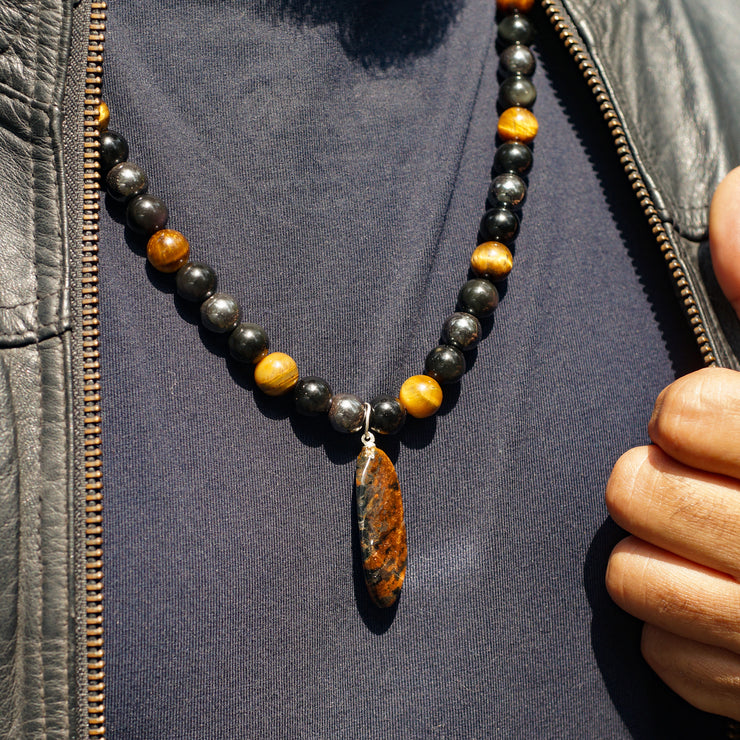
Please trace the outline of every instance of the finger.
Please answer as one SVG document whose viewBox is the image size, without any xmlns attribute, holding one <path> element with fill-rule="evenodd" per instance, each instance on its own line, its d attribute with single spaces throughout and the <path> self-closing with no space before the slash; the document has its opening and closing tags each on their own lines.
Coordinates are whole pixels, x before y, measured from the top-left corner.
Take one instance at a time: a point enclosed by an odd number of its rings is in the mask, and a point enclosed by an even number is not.
<svg viewBox="0 0 740 740">
<path fill-rule="evenodd" d="M 631 449 L 618 460 L 607 483 L 606 502 L 612 518 L 622 527 L 641 539 L 684 558 L 740 579 L 740 480 L 696 470 L 674 460 L 655 445 Z"/>
<path fill-rule="evenodd" d="M 718 281 L 725 295 L 740 317 L 740 167 L 731 171 L 718 186 L 711 203 L 709 224 L 710 248 L 714 270 Z"/>
<path fill-rule="evenodd" d="M 689 466 L 702 470 L 740 478 L 740 372 L 718 368 L 705 368 L 678 379 L 661 392 L 657 400 L 648 428 L 651 440 L 673 458 Z"/>
<path fill-rule="evenodd" d="M 681 636 L 740 653 L 740 584 L 731 577 L 681 558 L 634 537 L 628 537 L 615 547 L 609 560 L 606 577 L 607 589 L 613 600 L 623 609 L 639 619 Z"/>
<path fill-rule="evenodd" d="M 668 686 L 694 706 L 705 711 L 740 720 L 740 656 L 727 650 L 708 645 L 673 634 L 652 625 L 645 624 L 642 636 L 642 653 L 649 665 Z"/>
</svg>

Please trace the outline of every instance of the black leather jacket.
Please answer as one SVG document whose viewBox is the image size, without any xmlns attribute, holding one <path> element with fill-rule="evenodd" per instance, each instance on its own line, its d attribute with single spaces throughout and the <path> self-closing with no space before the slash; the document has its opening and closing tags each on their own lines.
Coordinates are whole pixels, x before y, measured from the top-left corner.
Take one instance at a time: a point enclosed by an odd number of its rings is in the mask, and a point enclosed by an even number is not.
<svg viewBox="0 0 740 740">
<path fill-rule="evenodd" d="M 94 113 L 98 100 L 104 35 L 104 3 L 99 0 L 0 0 L 0 164 L 4 186 L 0 195 L 0 271 L 1 419 L 0 522 L 0 737 L 85 737 L 103 734 L 103 657 L 101 602 L 101 542 L 96 302 L 96 226 L 99 201 L 96 171 Z M 623 0 L 541 0 L 544 8 L 594 93 L 618 147 L 626 175 L 641 204 L 674 280 L 679 300 L 706 363 L 740 369 L 740 329 L 713 278 L 706 244 L 709 200 L 717 183 L 740 159 L 740 63 L 735 48 L 740 31 L 736 0 Z"/>
</svg>

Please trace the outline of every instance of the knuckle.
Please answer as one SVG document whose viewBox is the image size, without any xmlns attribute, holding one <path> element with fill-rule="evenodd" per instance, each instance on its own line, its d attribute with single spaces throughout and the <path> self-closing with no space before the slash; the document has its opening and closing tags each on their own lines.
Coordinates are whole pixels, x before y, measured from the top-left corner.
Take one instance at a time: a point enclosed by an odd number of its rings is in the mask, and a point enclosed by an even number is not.
<svg viewBox="0 0 740 740">
<path fill-rule="evenodd" d="M 635 544 L 635 538 L 627 537 L 619 542 L 613 549 L 608 561 L 605 579 L 606 589 L 612 599 L 623 608 L 632 594 L 634 587 L 632 575 L 632 563 Z"/>
<path fill-rule="evenodd" d="M 637 447 L 629 450 L 618 459 L 613 468 L 607 483 L 605 494 L 606 506 L 613 519 L 622 526 L 626 526 L 632 510 L 640 476 L 640 472 L 647 458 L 647 447 Z"/>
</svg>

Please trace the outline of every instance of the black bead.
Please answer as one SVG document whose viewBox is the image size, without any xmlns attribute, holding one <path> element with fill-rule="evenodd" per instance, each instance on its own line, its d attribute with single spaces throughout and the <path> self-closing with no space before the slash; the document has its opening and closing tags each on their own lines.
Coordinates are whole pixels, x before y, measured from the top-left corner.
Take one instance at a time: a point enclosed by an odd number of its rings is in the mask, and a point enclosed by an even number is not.
<svg viewBox="0 0 740 740">
<path fill-rule="evenodd" d="M 518 13 L 513 13 L 504 17 L 499 24 L 498 29 L 498 39 L 503 43 L 507 45 L 518 43 L 525 45 L 530 44 L 534 38 L 534 27 L 527 17 Z"/>
<path fill-rule="evenodd" d="M 225 333 L 233 330 L 237 325 L 239 321 L 240 315 L 239 307 L 235 299 L 230 295 L 222 293 L 216 293 L 202 303 L 200 311 L 202 322 L 205 328 L 216 333 Z"/>
<path fill-rule="evenodd" d="M 328 383 L 324 380 L 318 377 L 307 377 L 299 379 L 294 389 L 294 402 L 296 411 L 302 415 L 311 416 L 317 416 L 323 414 L 328 413 L 331 403 L 332 395 L 332 391 Z"/>
<path fill-rule="evenodd" d="M 361 400 L 357 397 L 351 394 L 337 394 L 332 397 L 328 415 L 330 423 L 335 430 L 342 433 L 353 433 L 362 429 L 365 416 L 365 408 Z"/>
<path fill-rule="evenodd" d="M 149 237 L 157 231 L 165 228 L 168 220 L 168 209 L 164 202 L 159 198 L 150 194 L 143 194 L 132 199 L 128 204 L 126 212 L 127 225 L 135 232 Z"/>
<path fill-rule="evenodd" d="M 146 192 L 148 187 L 148 178 L 142 169 L 135 164 L 130 162 L 121 162 L 113 167 L 108 173 L 106 180 L 107 190 L 111 197 L 118 201 L 126 202 L 133 198 Z"/>
<path fill-rule="evenodd" d="M 461 378 L 465 371 L 466 367 L 466 363 L 462 352 L 454 347 L 447 345 L 440 345 L 436 347 L 427 355 L 425 363 L 425 373 L 433 378 L 441 384 L 457 382 Z"/>
<path fill-rule="evenodd" d="M 499 90 L 499 100 L 503 108 L 507 108 L 516 106 L 530 109 L 536 100 L 537 94 L 535 86 L 529 78 L 521 76 L 512 76 L 503 81 Z"/>
<path fill-rule="evenodd" d="M 516 238 L 519 228 L 519 222 L 516 216 L 510 211 L 505 208 L 497 207 L 486 211 L 481 221 L 480 228 L 480 233 L 485 241 L 498 241 L 507 245 Z"/>
<path fill-rule="evenodd" d="M 502 71 L 507 75 L 512 74 L 531 75 L 535 72 L 536 60 L 530 48 L 522 44 L 513 44 L 502 51 L 499 59 Z"/>
<path fill-rule="evenodd" d="M 217 284 L 217 277 L 212 268 L 205 264 L 188 262 L 176 272 L 176 291 L 181 298 L 193 302 L 203 302 L 214 294 Z"/>
<path fill-rule="evenodd" d="M 382 434 L 395 434 L 403 427 L 406 416 L 406 412 L 399 400 L 389 395 L 381 395 L 370 401 L 371 411 L 371 418 L 370 425 L 372 430 Z"/>
<path fill-rule="evenodd" d="M 505 173 L 494 178 L 489 188 L 488 196 L 488 200 L 492 205 L 514 209 L 520 208 L 525 198 L 527 191 L 526 185 L 520 177 L 512 173 Z"/>
<path fill-rule="evenodd" d="M 521 175 L 526 173 L 532 166 L 533 157 L 532 152 L 528 146 L 520 142 L 513 141 L 509 141 L 500 145 L 497 149 L 494 156 L 493 171 L 500 174 L 509 172 Z"/>
<path fill-rule="evenodd" d="M 269 338 L 264 328 L 256 324 L 250 323 L 240 323 L 230 334 L 228 340 L 228 349 L 233 358 L 244 363 L 254 363 L 260 360 L 266 353 L 269 347 Z"/>
<path fill-rule="evenodd" d="M 126 140 L 119 133 L 108 130 L 100 134 L 99 162 L 102 176 L 105 177 L 110 169 L 115 165 L 127 160 L 129 152 L 129 148 Z"/>
<path fill-rule="evenodd" d="M 462 351 L 472 350 L 479 342 L 482 335 L 482 328 L 478 319 L 470 313 L 464 312 L 457 312 L 449 316 L 443 325 L 442 336 L 442 341 L 446 344 L 450 345 Z"/>
<path fill-rule="evenodd" d="M 488 280 L 480 278 L 468 280 L 461 288 L 458 295 L 458 305 L 461 311 L 467 312 L 480 319 L 490 316 L 494 311 L 498 305 L 499 300 L 497 288 Z"/>
</svg>

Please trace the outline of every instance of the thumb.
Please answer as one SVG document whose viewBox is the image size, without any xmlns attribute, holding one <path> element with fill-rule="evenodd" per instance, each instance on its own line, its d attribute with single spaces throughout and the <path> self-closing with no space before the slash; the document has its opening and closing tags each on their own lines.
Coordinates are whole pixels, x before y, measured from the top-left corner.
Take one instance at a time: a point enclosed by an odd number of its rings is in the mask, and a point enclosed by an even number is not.
<svg viewBox="0 0 740 740">
<path fill-rule="evenodd" d="M 710 248 L 714 270 L 720 287 L 740 318 L 740 167 L 737 167 L 728 174 L 719 185 L 713 197 L 710 210 L 709 229 Z"/>
</svg>

